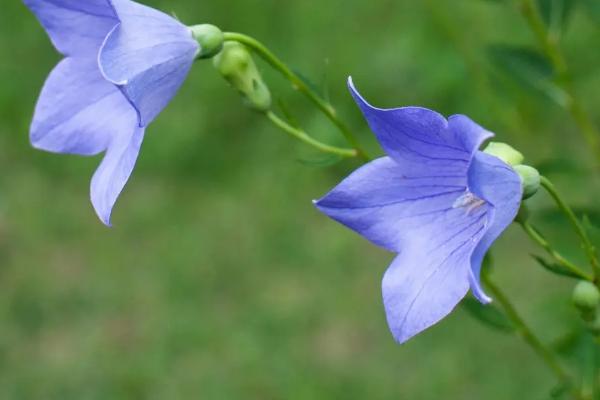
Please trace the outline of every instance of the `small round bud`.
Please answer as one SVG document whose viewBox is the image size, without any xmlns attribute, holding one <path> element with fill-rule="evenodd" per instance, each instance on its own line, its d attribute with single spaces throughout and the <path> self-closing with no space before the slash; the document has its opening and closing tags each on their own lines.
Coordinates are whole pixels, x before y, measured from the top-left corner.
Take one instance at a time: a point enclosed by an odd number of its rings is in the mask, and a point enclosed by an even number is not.
<svg viewBox="0 0 600 400">
<path fill-rule="evenodd" d="M 535 194 L 539 189 L 540 185 L 540 175 L 538 171 L 534 168 L 526 165 L 517 165 L 512 168 L 520 175 L 523 188 L 523 199 L 529 198 Z"/>
<path fill-rule="evenodd" d="M 222 50 L 224 42 L 224 36 L 222 31 L 216 26 L 208 24 L 202 24 L 190 27 L 193 36 L 200 46 L 200 51 L 198 58 L 204 59 L 213 57 Z"/>
<path fill-rule="evenodd" d="M 222 51 L 214 58 L 213 63 L 218 72 L 242 95 L 247 105 L 255 110 L 263 112 L 268 111 L 271 107 L 272 101 L 269 89 L 264 82 L 248 49 L 240 43 L 227 41 L 224 45 Z"/>
<path fill-rule="evenodd" d="M 490 142 L 483 151 L 488 154 L 495 156 L 499 158 L 508 164 L 512 166 L 520 164 L 524 161 L 524 156 L 518 151 L 513 148 L 507 144 L 499 142 Z"/>
<path fill-rule="evenodd" d="M 580 311 L 585 313 L 594 312 L 600 304 L 600 292 L 596 286 L 592 283 L 587 281 L 580 281 L 575 287 L 572 295 L 572 299 L 573 303 Z"/>
</svg>

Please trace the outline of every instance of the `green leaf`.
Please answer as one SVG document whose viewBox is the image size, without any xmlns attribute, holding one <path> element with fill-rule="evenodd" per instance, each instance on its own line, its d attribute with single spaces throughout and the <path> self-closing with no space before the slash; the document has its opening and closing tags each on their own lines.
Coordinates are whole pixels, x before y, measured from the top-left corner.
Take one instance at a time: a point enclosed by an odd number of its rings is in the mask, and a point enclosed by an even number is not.
<svg viewBox="0 0 600 400">
<path fill-rule="evenodd" d="M 547 261 L 543 258 L 535 255 L 531 255 L 537 262 L 539 264 L 545 269 L 553 273 L 558 275 L 565 276 L 578 279 L 582 279 L 580 276 L 572 272 L 566 268 L 556 263 L 552 263 Z"/>
<path fill-rule="evenodd" d="M 543 19 L 546 24 L 551 30 L 560 34 L 568 22 L 570 16 L 571 16 L 576 5 L 576 1 L 572 0 L 537 0 L 538 6 Z"/>
<path fill-rule="evenodd" d="M 554 74 L 553 68 L 547 58 L 535 50 L 526 47 L 522 47 L 507 45 L 491 45 L 487 50 L 489 58 L 493 66 L 516 83 L 523 88 L 542 95 L 561 105 L 565 105 L 568 97 L 566 93 L 553 82 Z"/>
<path fill-rule="evenodd" d="M 473 317 L 483 323 L 487 326 L 503 332 L 511 332 L 515 330 L 514 326 L 506 316 L 505 314 L 492 304 L 482 305 L 480 302 L 473 298 L 469 297 L 464 299 L 461 303 L 461 306 Z"/>
</svg>

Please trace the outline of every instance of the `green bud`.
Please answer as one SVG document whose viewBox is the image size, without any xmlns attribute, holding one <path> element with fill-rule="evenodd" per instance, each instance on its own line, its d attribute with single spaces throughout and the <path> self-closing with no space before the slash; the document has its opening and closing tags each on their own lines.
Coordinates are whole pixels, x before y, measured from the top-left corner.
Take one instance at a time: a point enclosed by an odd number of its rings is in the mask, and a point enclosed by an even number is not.
<svg viewBox="0 0 600 400">
<path fill-rule="evenodd" d="M 268 111 L 271 106 L 271 95 L 269 90 L 264 82 L 248 49 L 242 44 L 235 42 L 226 42 L 223 47 L 222 51 L 214 58 L 213 63 L 218 72 L 236 89 L 240 92 L 248 106 L 258 111 Z"/>
<path fill-rule="evenodd" d="M 596 286 L 592 283 L 587 281 L 580 281 L 575 287 L 572 296 L 573 303 L 582 313 L 582 317 L 587 320 L 593 319 L 597 308 L 600 303 L 600 292 Z"/>
<path fill-rule="evenodd" d="M 524 157 L 521 153 L 510 146 L 504 143 L 496 142 L 490 142 L 483 151 L 488 154 L 495 156 L 499 158 L 508 164 L 512 166 L 520 164 L 524 161 Z"/>
<path fill-rule="evenodd" d="M 200 46 L 200 51 L 198 58 L 204 59 L 213 57 L 222 50 L 224 42 L 224 36 L 222 31 L 216 26 L 208 24 L 202 24 L 190 27 L 193 36 Z"/>
<path fill-rule="evenodd" d="M 520 175 L 523 188 L 523 199 L 529 198 L 535 194 L 538 190 L 540 186 L 540 175 L 538 171 L 534 168 L 526 165 L 517 165 L 512 168 Z"/>
</svg>

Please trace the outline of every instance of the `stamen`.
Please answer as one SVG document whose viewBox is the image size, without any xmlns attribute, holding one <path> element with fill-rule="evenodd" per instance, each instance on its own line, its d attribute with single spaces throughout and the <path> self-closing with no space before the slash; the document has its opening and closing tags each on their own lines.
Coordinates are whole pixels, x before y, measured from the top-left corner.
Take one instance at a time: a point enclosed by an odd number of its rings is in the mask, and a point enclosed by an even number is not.
<svg viewBox="0 0 600 400">
<path fill-rule="evenodd" d="M 461 196 L 457 198 L 453 204 L 453 208 L 466 208 L 466 213 L 470 214 L 486 203 L 485 201 L 479 198 L 472 193 L 467 189 Z"/>
</svg>

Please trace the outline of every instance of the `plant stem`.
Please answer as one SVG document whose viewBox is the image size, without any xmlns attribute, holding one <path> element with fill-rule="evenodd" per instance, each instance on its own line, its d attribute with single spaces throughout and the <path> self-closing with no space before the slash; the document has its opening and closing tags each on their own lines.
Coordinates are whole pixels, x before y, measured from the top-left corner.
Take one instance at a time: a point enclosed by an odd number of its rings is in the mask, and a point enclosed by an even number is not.
<svg viewBox="0 0 600 400">
<path fill-rule="evenodd" d="M 541 185 L 553 199 L 559 208 L 567 217 L 582 242 L 585 251 L 593 270 L 594 282 L 597 283 L 600 276 L 600 265 L 598 261 L 595 248 L 589 238 L 585 229 L 571 208 L 566 203 L 559 194 L 553 184 L 546 177 L 542 176 L 540 181 Z"/>
<path fill-rule="evenodd" d="M 349 149 L 341 148 L 325 144 L 311 137 L 305 132 L 290 125 L 276 115 L 271 111 L 264 113 L 272 123 L 287 133 L 305 143 L 318 149 L 318 150 L 343 157 L 357 157 L 357 149 Z"/>
<path fill-rule="evenodd" d="M 600 161 L 600 132 L 593 122 L 591 118 L 577 97 L 573 88 L 569 74 L 568 66 L 559 46 L 559 37 L 548 32 L 537 5 L 534 0 L 520 0 L 520 9 L 530 28 L 533 32 L 540 46 L 550 61 L 556 73 L 557 77 L 556 83 L 562 88 L 567 95 L 566 107 L 591 149 L 595 157 Z"/>
<path fill-rule="evenodd" d="M 539 232 L 536 228 L 526 221 L 519 221 L 518 223 L 530 238 L 546 250 L 546 251 L 555 261 L 568 270 L 582 279 L 592 281 L 593 277 L 588 274 L 568 260 L 553 248 Z"/>
<path fill-rule="evenodd" d="M 541 47 L 550 60 L 556 71 L 561 77 L 567 74 L 567 65 L 558 44 L 557 37 L 554 35 L 550 35 L 547 31 L 545 23 L 534 0 L 521 0 L 520 7 L 522 13 L 529 25 Z"/>
<path fill-rule="evenodd" d="M 489 274 L 482 274 L 482 279 L 490 291 L 494 298 L 501 306 L 504 310 L 507 316 L 513 323 L 518 333 L 523 339 L 536 353 L 546 364 L 555 375 L 561 383 L 569 387 L 574 397 L 581 400 L 580 394 L 575 389 L 572 384 L 572 380 L 568 373 L 563 368 L 552 351 L 544 345 L 518 313 L 503 291 L 489 278 Z"/>
<path fill-rule="evenodd" d="M 293 86 L 313 102 L 342 133 L 350 145 L 356 149 L 357 155 L 366 161 L 371 159 L 364 150 L 349 127 L 338 117 L 335 110 L 331 104 L 330 104 L 311 88 L 295 73 L 271 51 L 267 47 L 257 40 L 249 36 L 240 33 L 228 32 L 224 32 L 225 41 L 235 41 L 247 46 L 251 49 L 276 70 L 280 72 L 285 78 L 291 82 Z"/>
<path fill-rule="evenodd" d="M 598 347 L 597 338 L 590 338 L 590 347 L 588 352 L 586 352 L 586 357 L 583 374 L 583 379 L 581 391 L 583 400 L 596 400 L 597 382 L 597 372 L 598 367 L 596 362 Z"/>
</svg>

